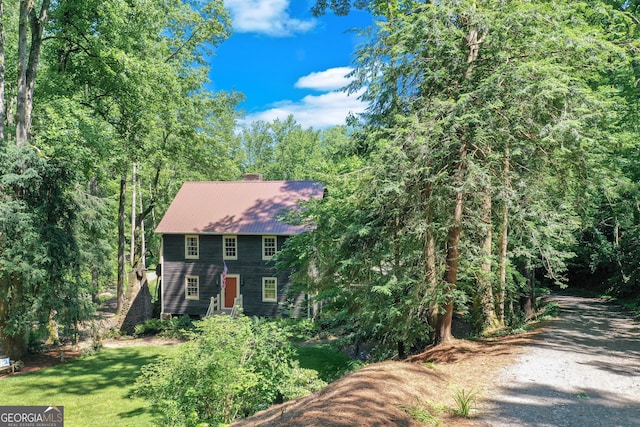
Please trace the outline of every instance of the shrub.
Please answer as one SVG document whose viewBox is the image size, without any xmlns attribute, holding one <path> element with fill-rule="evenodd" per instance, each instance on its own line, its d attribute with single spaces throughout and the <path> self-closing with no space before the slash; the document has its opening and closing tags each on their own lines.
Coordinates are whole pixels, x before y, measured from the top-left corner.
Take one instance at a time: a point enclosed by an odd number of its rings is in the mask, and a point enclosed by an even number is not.
<svg viewBox="0 0 640 427">
<path fill-rule="evenodd" d="M 134 328 L 134 334 L 136 337 L 149 334 L 154 335 L 156 334 L 166 338 L 177 338 L 182 339 L 187 337 L 189 331 L 194 330 L 193 322 L 189 316 L 185 315 L 184 316 L 173 318 L 169 320 L 163 320 L 156 318 L 148 320 L 141 324 L 136 325 Z"/>
<path fill-rule="evenodd" d="M 301 341 L 313 339 L 319 333 L 319 328 L 313 320 L 305 318 L 301 319 L 293 318 L 287 318 L 285 319 L 279 319 L 275 321 L 279 326 L 280 329 L 284 331 L 295 341 Z"/>
<path fill-rule="evenodd" d="M 315 391 L 326 384 L 317 378 L 317 372 L 301 369 L 293 358 L 294 351 L 285 334 L 277 328 L 274 323 L 254 322 L 245 317 L 234 318 L 224 315 L 211 317 L 196 323 L 196 331 L 191 334 L 191 340 L 183 345 L 173 354 L 153 364 L 144 367 L 135 388 L 137 394 L 150 400 L 164 416 L 166 425 L 196 426 L 205 423 L 211 424 L 228 423 L 279 402 Z"/>
</svg>

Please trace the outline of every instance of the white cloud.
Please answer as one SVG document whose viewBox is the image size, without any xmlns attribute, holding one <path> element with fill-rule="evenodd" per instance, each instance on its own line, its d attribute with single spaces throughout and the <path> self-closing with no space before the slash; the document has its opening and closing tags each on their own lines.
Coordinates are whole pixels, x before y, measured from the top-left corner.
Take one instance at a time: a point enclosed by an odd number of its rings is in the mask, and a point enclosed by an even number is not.
<svg viewBox="0 0 640 427">
<path fill-rule="evenodd" d="M 224 0 L 224 3 L 231 13 L 232 17 L 234 30 L 240 33 L 258 33 L 276 37 L 280 37 L 289 36 L 298 33 L 303 33 L 313 29 L 317 21 L 313 20 L 303 20 L 292 18 L 287 11 L 290 0 Z"/>
<path fill-rule="evenodd" d="M 303 77 L 299 78 L 295 85 L 298 88 L 304 88 L 325 91 L 335 90 L 343 88 L 349 83 L 349 79 L 347 76 L 353 69 L 349 67 L 337 67 L 319 72 L 315 72 Z"/>
<path fill-rule="evenodd" d="M 296 122 L 304 128 L 312 127 L 315 129 L 321 129 L 337 125 L 344 125 L 346 117 L 351 113 L 358 114 L 365 111 L 366 105 L 361 101 L 358 98 L 362 91 L 349 95 L 344 92 L 338 91 L 333 91 L 319 95 L 307 95 L 299 101 L 282 101 L 276 104 L 272 108 L 265 111 L 248 115 L 242 122 L 249 123 L 260 120 L 266 122 L 270 122 L 276 119 L 283 121 L 290 115 L 293 115 Z"/>
</svg>

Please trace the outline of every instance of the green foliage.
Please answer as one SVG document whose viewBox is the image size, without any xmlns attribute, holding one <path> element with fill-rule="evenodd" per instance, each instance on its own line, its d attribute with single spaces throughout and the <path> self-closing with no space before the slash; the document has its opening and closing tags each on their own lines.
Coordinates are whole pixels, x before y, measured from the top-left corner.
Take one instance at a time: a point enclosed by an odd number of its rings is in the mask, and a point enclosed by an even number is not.
<svg viewBox="0 0 640 427">
<path fill-rule="evenodd" d="M 277 323 L 277 327 L 285 334 L 295 341 L 301 341 L 313 339 L 319 333 L 319 325 L 311 319 L 307 318 L 295 319 L 297 318 L 284 318 L 275 320 L 273 321 Z"/>
<path fill-rule="evenodd" d="M 423 403 L 416 403 L 416 404 L 404 406 L 399 407 L 406 412 L 414 419 L 420 423 L 427 425 L 437 426 L 440 425 L 440 421 L 437 416 L 431 414 L 430 409 L 430 405 Z"/>
<path fill-rule="evenodd" d="M 455 387 L 453 396 L 456 407 L 452 410 L 456 415 L 466 417 L 470 417 L 473 409 L 477 402 L 478 394 L 477 390 L 473 389 L 469 390 L 458 388 L 460 387 Z"/>
<path fill-rule="evenodd" d="M 124 271 L 124 258 L 116 255 L 116 243 L 126 241 L 123 235 L 118 236 L 116 217 L 131 218 L 140 226 L 128 243 L 135 248 L 131 263 L 139 259 L 142 220 L 163 211 L 184 180 L 237 178 L 240 174 L 239 141 L 234 132 L 238 94 L 214 94 L 205 90 L 208 71 L 207 55 L 230 35 L 231 20 L 222 0 L 210 0 L 202 2 L 150 0 L 73 0 L 46 3 L 48 11 L 33 100 L 33 121 L 28 143 L 37 161 L 9 164 L 3 156 L 0 196 L 0 258 L 12 261 L 0 264 L 0 300 L 27 307 L 10 311 L 9 318 L 0 318 L 0 333 L 14 334 L 18 348 L 30 337 L 26 337 L 32 320 L 45 325 L 49 314 L 55 312 L 64 334 L 73 335 L 73 328 L 93 310 L 92 298 L 113 284 L 116 270 Z M 5 62 L 17 64 L 17 30 L 18 2 L 5 2 L 3 21 Z M 138 172 L 139 190 L 134 204 L 124 202 L 128 195 L 119 196 L 119 182 L 137 161 L 140 165 Z M 17 96 L 16 67 L 9 67 L 4 78 L 6 105 Z M 0 147 L 9 146 L 15 133 L 15 110 L 0 119 L 7 124 Z M 146 251 L 155 258 L 159 252 L 159 240 L 147 222 Z M 21 284 L 7 283 L 5 273 L 30 269 L 32 273 L 12 276 Z M 16 234 L 16 247 L 5 250 L 8 234 Z M 25 198 L 37 194 L 40 199 L 39 205 Z M 36 5 L 32 16 L 35 21 L 40 5 Z"/>
<path fill-rule="evenodd" d="M 197 323 L 197 333 L 173 355 L 144 368 L 141 376 L 137 383 L 137 394 L 150 400 L 164 416 L 166 425 L 196 426 L 202 423 L 228 423 L 267 407 L 272 404 L 297 397 L 316 390 L 324 385 L 314 372 L 302 369 L 293 359 L 294 351 L 285 334 L 280 331 L 274 323 L 266 322 L 252 323 L 250 319 L 244 317 L 214 316 Z"/>
<path fill-rule="evenodd" d="M 559 314 L 560 308 L 559 303 L 552 301 L 550 302 L 546 302 L 539 310 L 537 317 L 540 320 L 553 319 Z"/>
<path fill-rule="evenodd" d="M 628 299 L 617 301 L 618 302 L 628 309 L 632 311 L 637 315 L 640 315 L 640 297 L 636 297 L 638 298 Z"/>
<path fill-rule="evenodd" d="M 63 327 L 63 333 L 70 337 L 74 335 L 80 322 L 87 319 L 94 310 L 88 285 L 79 274 L 78 243 L 78 233 L 82 228 L 76 215 L 77 207 L 73 191 L 74 175 L 63 159 L 47 159 L 40 156 L 30 147 L 7 147 L 0 151 L 0 168 L 3 172 L 0 178 L 0 306 L 0 336 L 7 347 L 5 351 L 19 354 L 26 349 L 22 345 L 34 337 L 40 336 L 38 331 L 33 331 L 33 324 L 44 330 L 52 318 Z M 17 347 L 12 349 L 12 339 L 16 339 Z"/>
<path fill-rule="evenodd" d="M 364 366 L 363 362 L 351 359 L 348 355 L 326 344 L 307 344 L 296 347 L 296 358 L 302 368 L 316 371 L 319 378 L 328 383 L 332 382 L 347 374 Z"/>
<path fill-rule="evenodd" d="M 82 426 L 88 425 L 98 427 L 127 426 L 147 426 L 162 425 L 160 414 L 152 409 L 145 400 L 130 396 L 136 378 L 144 365 L 151 364 L 161 356 L 166 356 L 179 347 L 167 345 L 105 349 L 92 355 L 84 356 L 35 372 L 5 377 L 0 381 L 0 389 L 3 405 L 39 405 L 44 401 L 49 401 L 55 395 L 56 404 L 65 407 L 65 425 Z"/>
<path fill-rule="evenodd" d="M 269 123 L 258 121 L 243 129 L 242 142 L 245 159 L 243 166 L 243 171 L 253 173 L 258 172 L 263 174 L 265 180 L 319 179 L 327 168 L 327 164 L 324 152 L 328 149 L 325 134 L 311 129 L 304 129 L 294 120 L 293 116 L 289 116 L 285 121 L 277 119 Z"/>
<path fill-rule="evenodd" d="M 156 318 L 148 320 L 141 324 L 136 325 L 134 329 L 134 336 L 151 335 L 157 335 L 162 337 L 184 339 L 188 337 L 194 326 L 192 319 L 187 314 L 180 317 L 175 317 L 168 320 L 163 320 Z"/>
<path fill-rule="evenodd" d="M 480 306 L 478 324 L 517 325 L 524 317 L 517 300 L 540 282 L 566 286 L 568 266 L 578 251 L 574 234 L 584 227 L 582 212 L 598 191 L 632 179 L 606 182 L 610 167 L 633 170 L 637 124 L 636 109 L 638 96 L 633 33 L 638 27 L 626 14 L 616 12 L 603 2 L 512 2 L 463 0 L 456 2 L 364 2 L 374 14 L 383 16 L 371 29 L 369 41 L 358 49 L 352 90 L 365 89 L 363 99 L 371 104 L 347 143 L 334 152 L 340 172 L 327 178 L 328 198 L 308 204 L 302 220 L 315 227 L 311 233 L 290 240 L 289 263 L 299 271 L 297 279 L 322 302 L 325 313 L 354 328 L 346 331 L 354 343 L 375 342 L 380 357 L 389 357 L 420 348 L 437 329 L 439 316 L 475 301 Z M 632 241 L 637 234 L 629 221 L 627 253 L 619 252 L 616 260 L 626 259 L 619 270 L 627 291 L 637 290 L 632 259 L 637 259 Z M 314 10 L 347 13 L 353 1 L 318 2 Z M 604 213 L 596 221 L 609 235 L 611 213 Z M 505 236 L 506 252 L 497 255 L 496 237 Z M 627 220 L 637 199 L 630 192 Z M 608 154 L 620 152 L 628 148 L 621 162 Z M 601 254 L 611 258 L 612 248 Z M 462 235 L 460 243 L 449 238 Z"/>
</svg>

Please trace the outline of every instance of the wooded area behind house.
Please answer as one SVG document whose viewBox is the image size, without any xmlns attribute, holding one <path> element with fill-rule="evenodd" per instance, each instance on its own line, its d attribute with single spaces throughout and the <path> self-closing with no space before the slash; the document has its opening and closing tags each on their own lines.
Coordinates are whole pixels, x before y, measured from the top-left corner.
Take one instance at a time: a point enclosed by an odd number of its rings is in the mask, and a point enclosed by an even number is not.
<svg viewBox="0 0 640 427">
<path fill-rule="evenodd" d="M 376 342 L 380 358 L 403 356 L 426 345 L 450 340 L 453 313 L 468 314 L 477 333 L 517 326 L 532 315 L 536 287 L 541 285 L 598 289 L 618 297 L 639 298 L 640 223 L 638 141 L 640 80 L 638 3 L 634 1 L 592 0 L 562 2 L 482 0 L 440 1 L 317 1 L 313 12 L 347 14 L 352 6 L 366 8 L 377 19 L 365 43 L 357 50 L 351 92 L 363 89 L 368 111 L 345 125 L 322 130 L 304 129 L 293 118 L 238 126 L 240 94 L 207 91 L 208 54 L 231 35 L 230 18 L 221 0 L 199 2 L 147 0 L 0 0 L 0 339 L 4 353 L 18 358 L 32 341 L 41 340 L 49 322 L 58 322 L 61 336 L 73 337 L 80 323 L 91 315 L 100 292 L 114 288 L 121 310 L 127 271 L 141 270 L 158 262 L 159 240 L 152 232 L 183 181 L 241 179 L 243 173 L 261 173 L 265 180 L 314 180 L 325 183 L 328 197 L 307 203 L 302 214 L 288 220 L 313 224 L 314 230 L 291 238 L 278 260 L 295 269 L 298 288 L 324 302 L 322 315 L 350 328 L 352 342 Z"/>
</svg>

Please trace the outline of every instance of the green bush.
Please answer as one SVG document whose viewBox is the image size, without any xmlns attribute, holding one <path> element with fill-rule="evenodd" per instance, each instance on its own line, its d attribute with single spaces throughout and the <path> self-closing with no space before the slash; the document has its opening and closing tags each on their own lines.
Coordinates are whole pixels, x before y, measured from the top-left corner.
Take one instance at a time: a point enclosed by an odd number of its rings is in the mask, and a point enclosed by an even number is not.
<svg viewBox="0 0 640 427">
<path fill-rule="evenodd" d="M 163 320 L 156 318 L 148 320 L 141 324 L 136 325 L 134 328 L 134 334 L 136 337 L 144 335 L 158 335 L 167 338 L 177 338 L 181 339 L 186 338 L 188 334 L 194 327 L 193 322 L 189 316 L 185 315 L 184 316 L 173 318 L 169 320 Z"/>
<path fill-rule="evenodd" d="M 300 341 L 309 340 L 317 336 L 319 329 L 317 325 L 313 320 L 305 318 L 301 319 L 293 318 L 288 318 L 284 319 L 279 319 L 275 321 L 279 326 L 279 328 L 287 333 L 294 341 Z"/>
<path fill-rule="evenodd" d="M 137 394 L 151 401 L 165 417 L 165 425 L 197 426 L 204 422 L 213 425 L 221 423 L 230 423 L 239 418 L 252 414 L 273 404 L 304 395 L 323 387 L 325 383 L 319 380 L 315 371 L 302 369 L 293 358 L 294 352 L 286 334 L 277 328 L 276 323 L 254 322 L 245 317 L 234 318 L 224 315 L 211 317 L 196 323 L 196 332 L 192 333 L 191 339 L 170 356 L 143 368 L 135 389 Z"/>
</svg>

